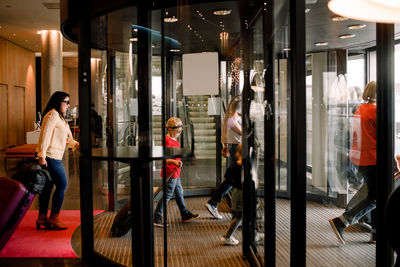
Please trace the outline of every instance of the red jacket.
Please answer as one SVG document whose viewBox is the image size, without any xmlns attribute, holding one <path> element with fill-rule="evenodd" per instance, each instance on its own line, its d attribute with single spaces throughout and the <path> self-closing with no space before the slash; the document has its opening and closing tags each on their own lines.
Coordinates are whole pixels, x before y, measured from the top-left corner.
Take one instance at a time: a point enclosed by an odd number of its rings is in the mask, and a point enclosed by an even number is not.
<svg viewBox="0 0 400 267">
<path fill-rule="evenodd" d="M 353 124 L 352 125 L 353 129 L 353 133 L 352 144 L 350 152 L 350 159 L 352 163 L 358 166 L 365 166 L 376 165 L 376 140 L 377 136 L 376 129 L 376 105 L 370 104 L 363 104 L 359 106 L 354 114 Z"/>
</svg>

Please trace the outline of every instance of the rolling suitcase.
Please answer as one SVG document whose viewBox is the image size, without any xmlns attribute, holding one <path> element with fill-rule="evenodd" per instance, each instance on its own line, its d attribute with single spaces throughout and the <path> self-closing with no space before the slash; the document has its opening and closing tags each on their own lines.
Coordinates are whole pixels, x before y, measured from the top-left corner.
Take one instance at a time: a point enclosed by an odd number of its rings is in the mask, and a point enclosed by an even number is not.
<svg viewBox="0 0 400 267">
<path fill-rule="evenodd" d="M 132 226 L 131 206 L 131 202 L 130 198 L 127 202 L 116 215 L 114 218 L 113 223 L 111 229 L 111 236 L 116 237 L 120 237 L 124 235 L 130 230 Z M 163 187 L 162 184 L 161 185 L 153 194 L 153 199 L 161 192 Z M 168 182 L 177 169 L 177 167 L 167 178 L 166 183 L 168 183 Z"/>
<path fill-rule="evenodd" d="M 4 246 L 12 235 L 26 213 L 35 198 L 35 194 L 29 192 L 23 184 L 17 181 L 4 177 L 0 177 L 0 251 Z"/>
</svg>

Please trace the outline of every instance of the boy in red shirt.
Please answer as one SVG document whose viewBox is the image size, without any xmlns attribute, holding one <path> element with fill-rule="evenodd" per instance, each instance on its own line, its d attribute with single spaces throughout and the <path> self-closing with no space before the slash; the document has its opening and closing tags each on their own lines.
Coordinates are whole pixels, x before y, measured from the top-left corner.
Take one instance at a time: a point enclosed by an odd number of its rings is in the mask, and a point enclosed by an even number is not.
<svg viewBox="0 0 400 267">
<path fill-rule="evenodd" d="M 175 193 L 176 202 L 180 211 L 182 219 L 182 222 L 186 223 L 199 217 L 199 214 L 194 214 L 189 211 L 186 206 L 184 201 L 183 194 L 183 189 L 180 180 L 180 175 L 182 163 L 181 158 L 177 158 L 173 159 L 166 159 L 166 177 L 171 176 L 171 179 L 167 182 L 166 195 L 166 200 L 167 204 L 172 197 Z M 175 147 L 179 148 L 180 145 L 177 139 L 180 135 L 182 131 L 182 121 L 176 117 L 172 117 L 167 121 L 166 126 L 168 133 L 165 138 L 166 147 Z M 159 227 L 163 227 L 162 213 L 163 211 L 163 199 L 160 199 L 154 212 L 154 225 Z M 160 174 L 163 176 L 163 173 Z"/>
</svg>

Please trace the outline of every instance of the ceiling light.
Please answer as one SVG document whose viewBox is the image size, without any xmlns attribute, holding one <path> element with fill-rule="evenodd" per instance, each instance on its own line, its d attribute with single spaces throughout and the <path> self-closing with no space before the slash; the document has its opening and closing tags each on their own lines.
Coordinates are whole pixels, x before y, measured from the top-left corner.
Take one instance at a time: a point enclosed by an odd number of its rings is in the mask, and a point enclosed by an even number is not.
<svg viewBox="0 0 400 267">
<path fill-rule="evenodd" d="M 369 0 L 376 3 L 382 5 L 390 7 L 400 8 L 400 2 L 397 0 Z"/>
<path fill-rule="evenodd" d="M 292 49 L 290 48 L 284 48 L 281 50 L 286 51 L 290 51 Z"/>
<path fill-rule="evenodd" d="M 180 52 L 180 49 L 171 49 L 168 51 L 173 52 Z"/>
<path fill-rule="evenodd" d="M 314 44 L 317 46 L 327 46 L 328 44 L 328 42 L 318 42 Z"/>
<path fill-rule="evenodd" d="M 305 11 L 306 14 L 310 12 L 310 9 L 308 8 L 306 8 Z"/>
<path fill-rule="evenodd" d="M 345 39 L 349 39 L 355 37 L 355 34 L 343 34 L 338 36 L 340 37 L 338 38 Z"/>
<path fill-rule="evenodd" d="M 231 14 L 231 11 L 233 10 L 229 9 L 218 9 L 220 10 L 215 10 L 214 9 L 213 14 L 219 16 L 223 16 Z"/>
<path fill-rule="evenodd" d="M 334 16 L 331 18 L 333 22 L 334 20 L 335 22 L 348 20 L 348 18 L 347 17 L 339 16 Z"/>
<path fill-rule="evenodd" d="M 355 25 L 350 25 L 346 27 L 351 30 L 361 29 L 366 27 L 366 24 L 353 24 Z"/>
<path fill-rule="evenodd" d="M 173 23 L 179 21 L 177 20 L 179 19 L 174 16 L 170 17 L 166 17 L 164 18 L 164 22 L 169 23 Z"/>
<path fill-rule="evenodd" d="M 136 28 L 133 29 L 134 32 L 138 32 L 138 29 Z"/>
<path fill-rule="evenodd" d="M 350 1 L 346 0 L 331 0 L 328 4 L 329 9 L 336 14 L 358 20 L 374 22 L 383 23 L 396 23 L 400 22 L 400 5 L 399 1 L 391 0 L 354 0 Z"/>
<path fill-rule="evenodd" d="M 138 40 L 138 38 L 133 37 L 129 39 L 131 42 L 137 42 Z"/>
</svg>

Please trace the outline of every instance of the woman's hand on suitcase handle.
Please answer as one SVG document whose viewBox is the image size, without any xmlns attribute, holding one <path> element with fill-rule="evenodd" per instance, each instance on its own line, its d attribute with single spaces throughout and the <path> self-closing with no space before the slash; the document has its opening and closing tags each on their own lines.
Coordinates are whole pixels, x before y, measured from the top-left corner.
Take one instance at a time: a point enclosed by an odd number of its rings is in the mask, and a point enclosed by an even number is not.
<svg viewBox="0 0 400 267">
<path fill-rule="evenodd" d="M 47 166 L 47 162 L 45 158 L 39 158 L 39 165 L 43 166 L 43 165 Z"/>
</svg>

